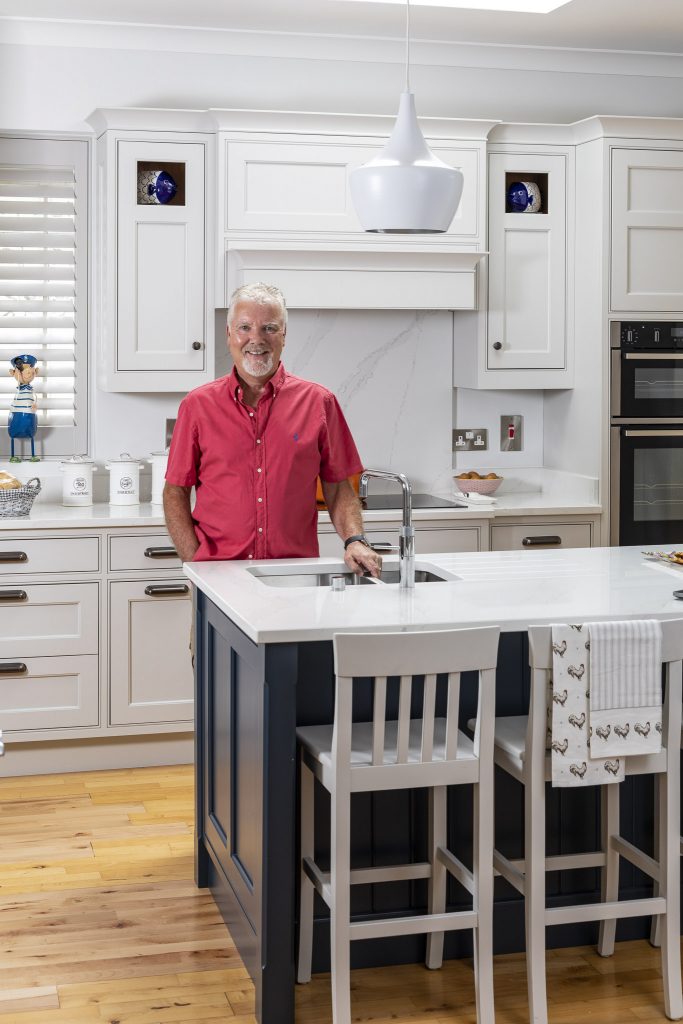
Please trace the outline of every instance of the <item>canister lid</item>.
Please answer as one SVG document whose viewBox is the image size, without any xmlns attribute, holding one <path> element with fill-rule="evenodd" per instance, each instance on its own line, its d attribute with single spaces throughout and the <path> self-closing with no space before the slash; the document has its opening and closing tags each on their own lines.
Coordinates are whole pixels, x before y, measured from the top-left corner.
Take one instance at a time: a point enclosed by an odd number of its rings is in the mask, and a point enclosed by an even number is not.
<svg viewBox="0 0 683 1024">
<path fill-rule="evenodd" d="M 117 457 L 111 458 L 108 461 L 111 463 L 135 463 L 139 462 L 139 458 L 132 456 L 128 452 L 122 453 Z"/>
<path fill-rule="evenodd" d="M 84 455 L 75 455 L 69 458 L 61 460 L 61 464 L 66 466 L 73 465 L 81 465 L 94 464 L 94 460 Z"/>
</svg>

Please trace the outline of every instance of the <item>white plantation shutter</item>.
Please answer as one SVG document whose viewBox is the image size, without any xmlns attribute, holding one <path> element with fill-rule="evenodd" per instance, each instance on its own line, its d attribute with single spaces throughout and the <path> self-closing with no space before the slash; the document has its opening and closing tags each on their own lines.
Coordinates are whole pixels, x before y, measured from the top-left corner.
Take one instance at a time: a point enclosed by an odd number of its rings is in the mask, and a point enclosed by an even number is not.
<svg viewBox="0 0 683 1024">
<path fill-rule="evenodd" d="M 27 352 L 37 357 L 39 373 L 32 384 L 38 400 L 38 429 L 36 444 L 38 454 L 61 456 L 87 451 L 87 308 L 88 286 L 87 218 L 88 142 L 0 136 L 0 430 L 7 425 L 11 400 L 17 384 L 9 374 L 11 357 Z M 9 439 L 5 429 L 0 437 L 0 459 L 9 452 Z"/>
</svg>

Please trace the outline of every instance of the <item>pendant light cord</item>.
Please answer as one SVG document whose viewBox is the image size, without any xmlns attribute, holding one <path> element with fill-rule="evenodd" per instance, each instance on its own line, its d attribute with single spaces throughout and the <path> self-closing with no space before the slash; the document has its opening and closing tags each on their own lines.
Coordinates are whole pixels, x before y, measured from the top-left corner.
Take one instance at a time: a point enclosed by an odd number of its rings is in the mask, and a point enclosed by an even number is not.
<svg viewBox="0 0 683 1024">
<path fill-rule="evenodd" d="M 409 69 L 410 65 L 410 0 L 406 0 L 406 86 L 405 91 L 409 93 L 410 89 Z"/>
</svg>

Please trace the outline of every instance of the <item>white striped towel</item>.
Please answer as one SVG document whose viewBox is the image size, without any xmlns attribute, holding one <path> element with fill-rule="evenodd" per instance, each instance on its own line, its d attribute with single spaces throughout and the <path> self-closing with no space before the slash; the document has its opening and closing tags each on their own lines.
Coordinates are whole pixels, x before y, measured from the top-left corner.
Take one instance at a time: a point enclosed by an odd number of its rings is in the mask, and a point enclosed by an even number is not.
<svg viewBox="0 0 683 1024">
<path fill-rule="evenodd" d="M 592 757 L 589 747 L 589 732 L 590 728 L 589 701 L 591 658 L 587 627 L 582 625 L 553 624 L 551 628 L 553 656 L 552 691 L 551 777 L 553 787 L 570 787 L 607 784 L 622 781 L 625 775 L 623 759 L 608 757 Z"/>
<path fill-rule="evenodd" d="M 662 744 L 661 624 L 654 620 L 628 620 L 624 621 L 590 623 L 591 680 L 590 693 L 591 755 L 610 758 L 660 752 Z"/>
</svg>

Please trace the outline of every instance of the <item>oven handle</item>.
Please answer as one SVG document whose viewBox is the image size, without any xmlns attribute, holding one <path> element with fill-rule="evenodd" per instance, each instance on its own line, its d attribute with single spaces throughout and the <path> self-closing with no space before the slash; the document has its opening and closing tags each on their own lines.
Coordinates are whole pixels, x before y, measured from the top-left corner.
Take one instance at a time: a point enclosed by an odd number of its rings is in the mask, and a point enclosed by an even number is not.
<svg viewBox="0 0 683 1024">
<path fill-rule="evenodd" d="M 642 361 L 661 360 L 683 360 L 683 352 L 669 353 L 664 353 L 660 352 L 656 353 L 647 353 L 642 352 L 638 353 L 624 353 L 623 356 L 626 360 L 638 360 Z"/>
<path fill-rule="evenodd" d="M 678 437 L 683 436 L 683 430 L 625 430 L 623 434 L 627 437 Z"/>
</svg>

